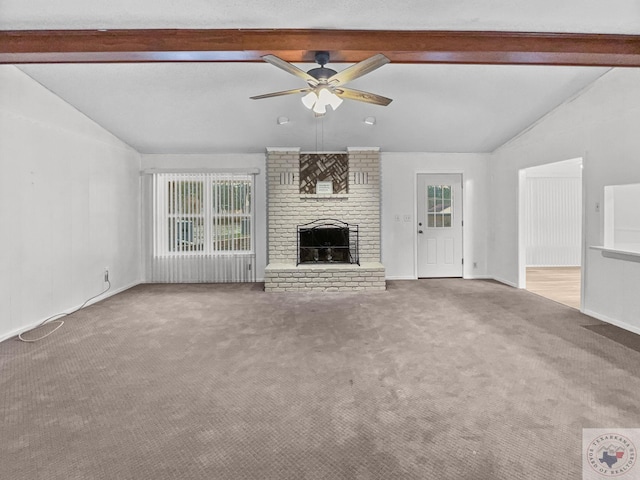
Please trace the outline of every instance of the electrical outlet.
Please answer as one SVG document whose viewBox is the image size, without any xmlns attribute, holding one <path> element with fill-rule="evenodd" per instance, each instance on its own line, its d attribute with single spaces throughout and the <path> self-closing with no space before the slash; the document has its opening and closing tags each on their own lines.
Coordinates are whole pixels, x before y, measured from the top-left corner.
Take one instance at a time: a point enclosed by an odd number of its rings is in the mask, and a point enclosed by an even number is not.
<svg viewBox="0 0 640 480">
<path fill-rule="evenodd" d="M 109 271 L 108 267 L 105 267 L 104 272 L 104 282 L 109 282 Z"/>
<path fill-rule="evenodd" d="M 404 222 L 411 222 L 411 215 L 405 215 L 403 216 Z"/>
<path fill-rule="evenodd" d="M 597 202 L 595 204 L 595 212 L 598 213 L 600 212 L 600 204 L 601 203 Z"/>
<path fill-rule="evenodd" d="M 396 213 L 395 217 L 394 217 L 396 222 L 400 222 L 401 220 L 401 215 L 397 214 Z"/>
</svg>

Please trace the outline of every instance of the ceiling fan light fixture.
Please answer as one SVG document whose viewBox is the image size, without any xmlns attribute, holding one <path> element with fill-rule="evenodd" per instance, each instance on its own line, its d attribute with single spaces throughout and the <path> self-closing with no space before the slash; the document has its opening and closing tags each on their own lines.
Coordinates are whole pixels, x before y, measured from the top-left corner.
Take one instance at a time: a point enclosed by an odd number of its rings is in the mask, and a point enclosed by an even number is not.
<svg viewBox="0 0 640 480">
<path fill-rule="evenodd" d="M 317 102 L 318 101 L 318 97 L 314 91 L 312 91 L 307 94 L 300 99 L 307 109 L 312 109 Z"/>
<path fill-rule="evenodd" d="M 325 105 L 330 105 L 334 111 L 340 106 L 343 100 L 334 93 L 325 88 L 320 91 L 319 100 L 321 102 Z"/>
<path fill-rule="evenodd" d="M 332 103 L 331 104 L 331 105 L 334 111 L 335 110 L 343 103 L 343 99 L 334 94 L 333 93 L 334 98 Z"/>
<path fill-rule="evenodd" d="M 319 115 L 324 115 L 326 112 L 326 106 L 323 102 L 319 101 L 314 105 L 313 109 L 314 113 L 318 114 Z"/>
</svg>

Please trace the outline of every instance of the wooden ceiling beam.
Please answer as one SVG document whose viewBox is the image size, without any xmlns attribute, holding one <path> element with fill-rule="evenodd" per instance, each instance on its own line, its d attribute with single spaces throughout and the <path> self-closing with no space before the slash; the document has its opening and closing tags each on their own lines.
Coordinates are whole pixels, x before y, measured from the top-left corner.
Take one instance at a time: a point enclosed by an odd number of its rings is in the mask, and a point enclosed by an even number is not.
<svg viewBox="0 0 640 480">
<path fill-rule="evenodd" d="M 244 29 L 194 30 L 142 29 L 138 30 L 48 30 L 0 31 L 0 63 L 10 64 L 31 63 L 190 62 L 244 62 L 261 61 L 261 55 L 274 54 L 290 62 L 313 62 L 315 51 L 330 50 L 332 62 L 356 62 L 378 53 L 383 53 L 395 63 L 443 63 L 619 66 L 640 67 L 640 35 L 455 31 L 429 31 L 276 29 L 268 30 Z"/>
</svg>

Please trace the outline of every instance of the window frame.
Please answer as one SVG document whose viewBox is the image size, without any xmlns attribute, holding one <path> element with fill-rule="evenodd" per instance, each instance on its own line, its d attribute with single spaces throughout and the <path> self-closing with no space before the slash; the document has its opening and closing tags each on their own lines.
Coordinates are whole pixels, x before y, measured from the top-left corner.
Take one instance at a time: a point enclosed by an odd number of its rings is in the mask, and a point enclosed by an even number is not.
<svg viewBox="0 0 640 480">
<path fill-rule="evenodd" d="M 426 187 L 426 224 L 426 228 L 433 229 L 440 229 L 453 228 L 454 222 L 453 185 L 443 184 L 428 184 Z M 436 212 L 431 210 L 430 205 L 433 200 L 433 208 L 435 208 L 439 200 L 442 201 L 442 210 Z M 429 190 L 433 188 L 434 193 L 440 190 L 440 195 L 434 194 L 432 197 Z M 445 187 L 449 193 L 449 198 L 445 199 L 444 192 Z M 449 224 L 445 226 L 445 217 L 449 218 Z M 445 209 L 449 209 L 449 213 L 444 213 Z M 445 207 L 447 200 L 449 204 Z"/>
<path fill-rule="evenodd" d="M 232 256 L 255 255 L 255 175 L 248 173 L 155 173 L 153 183 L 153 256 L 157 258 L 204 256 Z M 243 183 L 248 187 L 249 205 L 245 207 L 249 209 L 249 213 L 221 212 L 214 202 L 215 197 L 219 198 L 219 185 L 225 182 L 236 182 Z M 172 240 L 178 239 L 177 228 L 172 228 L 170 223 L 173 219 L 176 223 L 185 218 L 193 221 L 198 220 L 202 221 L 202 248 L 172 249 Z M 238 249 L 235 244 L 233 249 L 224 250 L 219 248 L 222 242 L 230 240 L 235 243 L 235 237 L 214 239 L 215 226 L 219 224 L 220 220 L 248 224 L 249 239 L 246 249 Z M 183 208 L 183 204 L 178 201 L 170 207 L 171 194 L 169 189 L 172 182 L 191 183 L 201 183 L 195 190 L 200 192 L 201 198 L 200 212 Z M 192 236 L 196 225 L 191 225 Z"/>
</svg>

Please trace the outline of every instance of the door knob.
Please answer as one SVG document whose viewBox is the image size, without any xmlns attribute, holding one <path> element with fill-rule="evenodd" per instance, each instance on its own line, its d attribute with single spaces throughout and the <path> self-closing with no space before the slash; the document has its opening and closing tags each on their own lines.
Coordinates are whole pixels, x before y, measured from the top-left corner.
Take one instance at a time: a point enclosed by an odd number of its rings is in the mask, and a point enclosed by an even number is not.
<svg viewBox="0 0 640 480">
<path fill-rule="evenodd" d="M 418 233 L 421 234 L 424 232 L 421 230 L 419 230 Z"/>
</svg>

